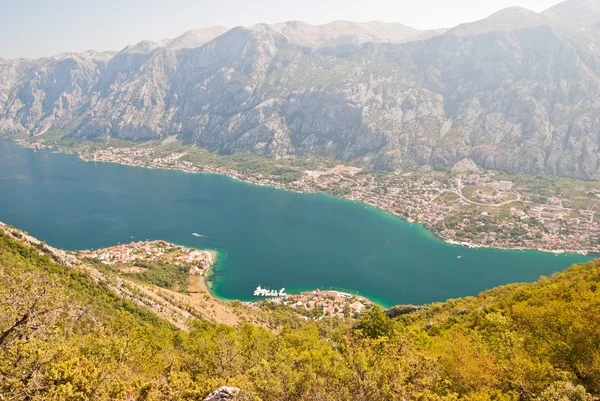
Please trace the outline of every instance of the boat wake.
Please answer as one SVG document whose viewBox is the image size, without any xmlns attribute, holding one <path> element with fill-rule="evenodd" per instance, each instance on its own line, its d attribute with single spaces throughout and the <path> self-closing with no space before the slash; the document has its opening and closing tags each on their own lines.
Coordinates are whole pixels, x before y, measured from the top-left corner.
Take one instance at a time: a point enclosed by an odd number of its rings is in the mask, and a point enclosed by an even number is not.
<svg viewBox="0 0 600 401">
<path fill-rule="evenodd" d="M 223 260 L 226 260 L 228 256 L 228 252 L 223 249 L 219 248 L 216 250 L 221 251 L 225 254 L 224 255 Z"/>
</svg>

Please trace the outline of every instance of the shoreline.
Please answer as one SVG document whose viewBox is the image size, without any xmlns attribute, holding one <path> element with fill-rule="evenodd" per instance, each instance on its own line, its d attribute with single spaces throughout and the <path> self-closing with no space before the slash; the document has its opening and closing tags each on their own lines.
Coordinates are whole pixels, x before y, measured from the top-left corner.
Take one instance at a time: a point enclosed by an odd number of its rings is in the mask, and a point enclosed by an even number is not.
<svg viewBox="0 0 600 401">
<path fill-rule="evenodd" d="M 260 187 L 266 187 L 293 193 L 302 194 L 320 194 L 330 196 L 337 199 L 354 202 L 359 202 L 366 206 L 372 207 L 387 214 L 400 219 L 409 224 L 416 224 L 421 226 L 431 233 L 439 240 L 449 245 L 465 247 L 475 249 L 479 248 L 492 249 L 496 249 L 506 251 L 534 251 L 555 254 L 555 255 L 570 254 L 575 254 L 585 256 L 600 256 L 600 251 L 592 250 L 582 250 L 562 249 L 552 250 L 541 248 L 519 247 L 501 247 L 454 240 L 446 237 L 437 230 L 429 223 L 423 223 L 412 221 L 396 211 L 388 210 L 364 200 L 348 197 L 339 196 L 323 191 L 300 191 L 286 188 L 280 185 L 273 185 L 257 183 L 238 175 L 197 170 L 188 170 L 180 168 L 155 167 L 147 165 L 115 161 L 98 161 L 85 159 L 79 152 L 64 152 L 58 149 L 58 153 L 77 155 L 79 159 L 85 162 L 104 163 L 157 170 L 176 171 L 192 174 L 199 174 L 221 176 L 227 177 L 237 182 Z"/>
<path fill-rule="evenodd" d="M 23 140 L 7 138 L 25 148 L 54 150 L 57 153 L 75 155 L 82 161 L 88 163 L 103 163 L 156 170 L 175 171 L 193 174 L 199 174 L 220 176 L 224 176 L 237 182 L 260 187 L 267 187 L 288 192 L 300 194 L 320 194 L 332 197 L 336 199 L 354 202 L 360 202 L 366 206 L 370 206 L 395 218 L 399 218 L 405 222 L 411 224 L 417 224 L 429 231 L 435 238 L 449 245 L 465 247 L 473 249 L 481 248 L 488 249 L 496 249 L 506 251 L 534 251 L 554 254 L 555 255 L 569 254 L 596 257 L 600 257 L 600 251 L 588 249 L 548 249 L 537 247 L 525 247 L 513 246 L 503 247 L 449 239 L 436 229 L 428 222 L 418 222 L 408 218 L 397 211 L 389 210 L 374 204 L 368 201 L 341 195 L 336 195 L 323 191 L 304 191 L 287 188 L 274 182 L 265 183 L 255 182 L 236 171 L 232 172 L 206 171 L 207 166 L 186 168 L 166 167 L 157 167 L 148 165 L 142 162 L 138 163 L 131 163 L 123 161 L 91 160 L 84 157 L 81 152 L 75 151 L 69 151 L 55 146 L 42 144 L 38 142 L 30 143 Z M 210 166 L 209 164 L 208 168 L 220 169 L 220 167 Z"/>
<path fill-rule="evenodd" d="M 560 255 L 576 255 L 596 257 L 600 257 L 600 252 L 591 250 L 569 250 L 567 249 L 551 250 L 540 248 L 516 247 L 499 247 L 453 240 L 445 237 L 440 233 L 428 224 L 413 223 L 421 225 L 430 232 L 438 239 L 449 245 L 459 246 L 471 249 L 494 249 L 504 251 L 523 251 L 551 253 L 557 256 Z"/>
<path fill-rule="evenodd" d="M 378 305 L 384 309 L 388 309 L 384 305 L 365 296 L 331 289 L 328 290 L 317 288 L 305 291 L 293 292 L 288 293 L 283 297 L 256 297 L 252 300 L 245 301 L 238 299 L 228 299 L 218 296 L 211 288 L 209 284 L 209 280 L 220 258 L 220 251 L 213 249 L 203 249 L 179 244 L 162 239 L 142 241 L 135 241 L 92 250 L 80 250 L 74 253 L 78 259 L 87 259 L 92 257 L 99 258 L 94 254 L 106 254 L 118 248 L 138 249 L 145 246 L 152 247 L 159 247 L 163 246 L 179 248 L 186 254 L 193 253 L 194 250 L 210 256 L 204 267 L 199 274 L 190 272 L 189 277 L 197 277 L 202 292 L 206 293 L 215 300 L 228 304 L 238 301 L 249 307 L 258 307 L 263 304 L 270 303 L 280 304 L 290 302 L 306 296 L 319 296 L 336 294 L 336 296 L 355 299 L 363 305 Z M 122 263 L 134 263 L 137 258 L 133 258 L 124 262 L 121 261 L 101 259 L 103 264 L 111 265 Z"/>
</svg>

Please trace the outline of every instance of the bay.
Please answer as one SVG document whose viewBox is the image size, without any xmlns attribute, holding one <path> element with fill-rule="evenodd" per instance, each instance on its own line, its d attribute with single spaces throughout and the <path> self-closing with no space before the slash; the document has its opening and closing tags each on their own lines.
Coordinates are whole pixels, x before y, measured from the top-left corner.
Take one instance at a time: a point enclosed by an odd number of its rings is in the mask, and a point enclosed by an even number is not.
<svg viewBox="0 0 600 401">
<path fill-rule="evenodd" d="M 135 240 L 160 239 L 195 248 L 219 250 L 220 256 L 215 272 L 213 293 L 225 299 L 251 300 L 254 288 L 259 284 L 276 289 L 284 287 L 290 292 L 332 288 L 357 292 L 384 306 L 399 304 L 421 304 L 476 294 L 483 290 L 514 282 L 530 282 L 591 258 L 579 255 L 559 255 L 530 251 L 507 251 L 492 249 L 471 249 L 445 244 L 419 225 L 411 224 L 375 208 L 321 194 L 300 194 L 238 182 L 224 176 L 147 169 L 106 163 L 87 163 L 72 155 L 57 154 L 47 150 L 24 149 L 9 141 L 0 141 L 0 220 L 23 230 L 55 247 L 73 250 L 100 248 Z"/>
</svg>

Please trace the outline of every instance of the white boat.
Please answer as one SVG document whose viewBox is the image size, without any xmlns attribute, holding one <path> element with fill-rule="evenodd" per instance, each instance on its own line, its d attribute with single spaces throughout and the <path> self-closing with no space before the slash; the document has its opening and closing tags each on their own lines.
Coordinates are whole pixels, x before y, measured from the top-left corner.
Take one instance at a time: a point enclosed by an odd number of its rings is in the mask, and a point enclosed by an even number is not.
<svg viewBox="0 0 600 401">
<path fill-rule="evenodd" d="M 201 235 L 197 233 L 192 233 L 193 236 L 197 237 L 201 237 Z"/>
<path fill-rule="evenodd" d="M 280 289 L 279 291 L 275 290 L 271 290 L 266 288 L 262 288 L 259 284 L 258 287 L 254 290 L 253 295 L 257 297 L 284 297 L 288 295 L 285 292 L 285 288 Z"/>
</svg>

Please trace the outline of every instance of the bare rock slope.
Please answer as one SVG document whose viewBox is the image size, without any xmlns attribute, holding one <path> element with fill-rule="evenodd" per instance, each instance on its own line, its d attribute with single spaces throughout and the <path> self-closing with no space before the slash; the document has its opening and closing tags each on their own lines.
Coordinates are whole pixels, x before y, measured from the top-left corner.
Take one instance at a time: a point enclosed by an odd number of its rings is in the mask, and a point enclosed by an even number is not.
<svg viewBox="0 0 600 401">
<path fill-rule="evenodd" d="M 385 169 L 424 165 L 451 166 L 466 158 L 481 166 L 503 170 L 553 174 L 600 180 L 600 19 L 596 0 L 570 0 L 540 14 L 517 8 L 503 10 L 483 20 L 438 32 L 421 32 L 400 24 L 337 22 L 317 27 L 298 22 L 230 29 L 218 28 L 189 32 L 176 39 L 158 43 L 144 42 L 115 53 L 88 53 L 33 60 L 0 60 L 0 131 L 9 133 L 28 132 L 34 135 L 58 135 L 84 140 L 108 136 L 137 141 L 176 136 L 186 142 L 223 153 L 249 152 L 274 158 L 316 154 Z"/>
</svg>

